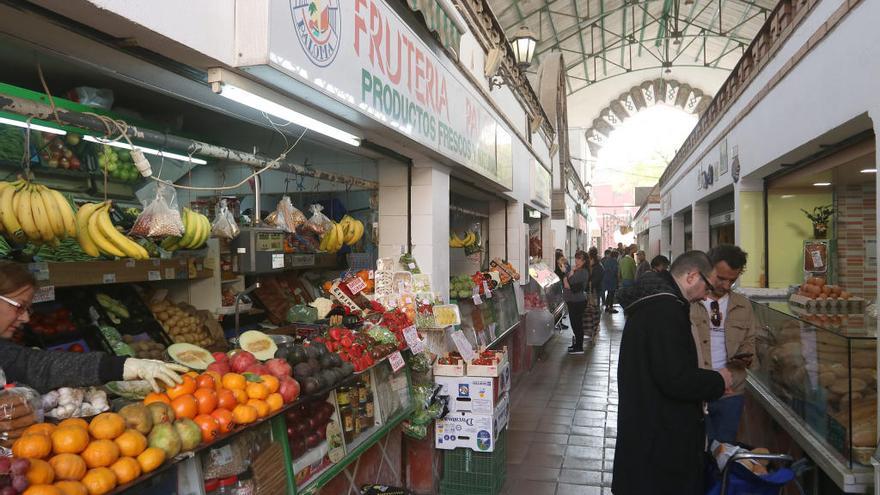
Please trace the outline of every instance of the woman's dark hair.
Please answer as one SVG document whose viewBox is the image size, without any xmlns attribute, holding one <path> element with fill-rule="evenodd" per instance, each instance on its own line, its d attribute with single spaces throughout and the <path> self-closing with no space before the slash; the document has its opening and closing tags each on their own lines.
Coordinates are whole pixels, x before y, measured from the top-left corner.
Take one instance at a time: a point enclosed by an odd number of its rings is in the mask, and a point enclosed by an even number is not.
<svg viewBox="0 0 880 495">
<path fill-rule="evenodd" d="M 739 270 L 744 268 L 747 262 L 747 253 L 737 246 L 729 244 L 721 244 L 710 249 L 707 253 L 713 266 L 722 261 L 726 262 L 729 267 L 735 270 Z"/>
<path fill-rule="evenodd" d="M 584 261 L 587 261 L 589 257 L 587 253 L 586 252 L 582 250 L 578 250 L 575 254 L 575 258 L 580 259 Z"/>
<path fill-rule="evenodd" d="M 0 294 L 9 294 L 26 287 L 36 287 L 36 282 L 32 274 L 24 264 L 8 261 L 0 261 Z"/>
<path fill-rule="evenodd" d="M 652 259 L 650 264 L 652 269 L 659 268 L 657 267 L 663 266 L 668 267 L 670 263 L 668 258 L 662 255 L 658 255 Z"/>
<path fill-rule="evenodd" d="M 619 254 L 617 250 L 613 250 L 612 252 L 611 250 L 611 257 L 616 259 L 617 257 L 618 259 Z"/>
</svg>

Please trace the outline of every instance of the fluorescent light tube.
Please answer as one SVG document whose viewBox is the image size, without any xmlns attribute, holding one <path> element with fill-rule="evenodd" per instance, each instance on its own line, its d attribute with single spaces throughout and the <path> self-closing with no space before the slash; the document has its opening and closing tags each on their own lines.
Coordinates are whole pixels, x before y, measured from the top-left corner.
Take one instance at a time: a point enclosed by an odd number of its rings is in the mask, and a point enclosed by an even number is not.
<svg viewBox="0 0 880 495">
<path fill-rule="evenodd" d="M 830 186 L 831 184 L 831 182 L 817 182 L 812 185 L 818 187 L 823 187 Z"/>
<path fill-rule="evenodd" d="M 201 159 L 164 151 L 138 146 L 133 147 L 126 142 L 118 141 L 106 140 L 92 136 L 87 135 L 83 137 L 83 139 L 90 142 L 131 150 L 139 150 L 144 153 L 176 160 L 188 162 L 199 165 L 204 165 L 208 162 L 202 159 Z"/>
<path fill-rule="evenodd" d="M 229 99 L 308 129 L 356 147 L 360 146 L 361 139 L 354 135 L 291 109 L 233 85 L 221 82 L 219 94 Z"/>
<path fill-rule="evenodd" d="M 36 131 L 40 131 L 60 135 L 66 135 L 67 131 L 37 124 L 30 123 L 29 125 L 26 121 L 21 121 L 0 117 L 0 123 L 19 127 L 24 128 L 29 128 Z"/>
</svg>

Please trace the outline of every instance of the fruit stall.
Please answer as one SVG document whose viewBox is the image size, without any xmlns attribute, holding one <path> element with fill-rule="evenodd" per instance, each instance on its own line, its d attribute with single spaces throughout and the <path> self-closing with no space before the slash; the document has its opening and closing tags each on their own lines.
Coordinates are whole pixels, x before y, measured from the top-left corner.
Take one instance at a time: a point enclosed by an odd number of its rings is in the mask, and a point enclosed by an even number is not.
<svg viewBox="0 0 880 495">
<path fill-rule="evenodd" d="M 166 168 L 209 164 L 236 174 L 242 167 L 178 148 L 158 152 L 124 135 L 4 113 L 0 122 L 0 168 L 9 172 L 0 186 L 0 256 L 27 266 L 37 282 L 32 319 L 12 336 L 17 343 L 56 352 L 99 352 L 178 363 L 189 369 L 181 384 L 154 392 L 146 381 L 111 382 L 88 388 L 62 388 L 41 393 L 19 383 L 0 393 L 0 401 L 12 405 L 0 424 L 0 443 L 8 457 L 0 457 L 0 493 L 211 493 L 223 486 L 264 493 L 338 493 L 350 483 L 374 482 L 384 458 L 401 459 L 401 434 L 424 436 L 437 412 L 426 408 L 433 391 L 429 376 L 434 355 L 428 345 L 427 332 L 461 323 L 456 306 L 443 303 L 413 257 L 377 258 L 374 175 L 353 176 L 313 169 L 276 172 L 281 191 L 254 178 L 253 187 L 212 189 L 211 175 L 196 168 L 176 183 L 143 178 Z M 112 129 L 121 120 L 107 112 L 55 97 L 57 108 L 102 116 Z M 0 88 L 26 100 L 43 101 L 45 96 L 5 85 Z M 515 313 L 497 322 L 498 334 L 514 325 Z M 514 298 L 501 289 L 496 303 L 510 305 Z M 484 279 L 494 288 L 500 277 Z M 463 245 L 477 242 L 464 234 Z M 149 132 L 150 122 L 137 122 Z"/>
</svg>

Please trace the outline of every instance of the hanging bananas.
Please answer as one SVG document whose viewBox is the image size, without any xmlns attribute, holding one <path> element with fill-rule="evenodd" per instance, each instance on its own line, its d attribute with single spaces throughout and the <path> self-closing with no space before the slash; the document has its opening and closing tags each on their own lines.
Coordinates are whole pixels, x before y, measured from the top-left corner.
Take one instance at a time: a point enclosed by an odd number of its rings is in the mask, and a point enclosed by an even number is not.
<svg viewBox="0 0 880 495">
<path fill-rule="evenodd" d="M 147 251 L 139 244 L 119 231 L 112 223 L 109 214 L 111 203 L 107 202 L 85 204 L 79 210 L 76 217 L 76 223 L 79 228 L 77 238 L 84 252 L 91 256 L 97 256 L 101 254 L 114 257 L 131 258 L 140 260 L 149 258 Z"/>
<path fill-rule="evenodd" d="M 477 236 L 475 232 L 471 231 L 467 231 L 464 238 L 458 237 L 456 233 L 453 232 L 450 236 L 449 247 L 455 248 L 470 247 L 477 243 Z"/>
<path fill-rule="evenodd" d="M 169 251 L 175 251 L 181 249 L 198 249 L 204 245 L 211 233 L 211 224 L 207 217 L 188 208 L 183 208 L 183 214 L 184 234 L 180 237 L 167 237 L 161 244 L 162 249 Z"/>
<path fill-rule="evenodd" d="M 72 206 L 62 194 L 45 186 L 20 179 L 13 182 L 0 182 L 0 226 L 14 243 L 22 243 L 29 241 L 35 243 L 50 243 L 55 244 L 62 239 L 77 236 L 77 226 Z"/>
<path fill-rule="evenodd" d="M 334 224 L 322 237 L 319 249 L 324 252 L 336 253 L 345 245 L 351 246 L 357 243 L 363 236 L 364 230 L 364 226 L 362 222 L 346 214 L 339 222 Z"/>
</svg>

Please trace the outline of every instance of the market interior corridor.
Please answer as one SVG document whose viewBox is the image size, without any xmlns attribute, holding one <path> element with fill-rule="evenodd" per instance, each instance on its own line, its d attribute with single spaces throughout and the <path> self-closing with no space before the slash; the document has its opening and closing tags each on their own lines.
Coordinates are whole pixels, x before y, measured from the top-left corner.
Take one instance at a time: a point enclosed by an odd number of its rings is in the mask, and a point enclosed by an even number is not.
<svg viewBox="0 0 880 495">
<path fill-rule="evenodd" d="M 610 487 L 615 445 L 618 396 L 616 377 L 617 360 L 624 319 L 622 312 L 614 315 L 605 315 L 595 344 L 581 356 L 568 356 L 565 351 L 570 342 L 571 330 L 565 330 L 546 345 L 543 358 L 513 391 L 511 399 L 511 417 L 508 434 L 506 483 L 502 493 L 509 495 L 602 495 L 611 493 Z"/>
</svg>

